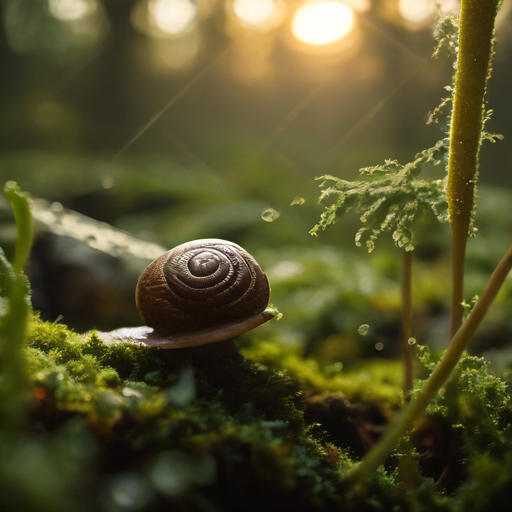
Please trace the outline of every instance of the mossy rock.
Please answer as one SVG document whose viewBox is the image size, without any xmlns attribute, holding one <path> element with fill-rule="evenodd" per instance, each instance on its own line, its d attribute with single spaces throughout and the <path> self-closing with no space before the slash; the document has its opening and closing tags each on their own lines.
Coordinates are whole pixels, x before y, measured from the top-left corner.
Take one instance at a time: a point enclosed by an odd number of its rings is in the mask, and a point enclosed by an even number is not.
<svg viewBox="0 0 512 512">
<path fill-rule="evenodd" d="M 0 503 L 2 510 L 108 510 L 165 510 L 176 507 L 183 510 L 281 510 L 291 507 L 296 510 L 338 510 L 344 504 L 348 509 L 359 510 L 360 498 L 347 498 L 340 476 L 353 463 L 348 453 L 321 438 L 325 435 L 304 421 L 304 399 L 299 384 L 282 372 L 270 370 L 243 357 L 231 341 L 191 349 L 165 350 L 126 344 L 106 346 L 93 332 L 85 336 L 75 334 L 62 325 L 42 322 L 35 318 L 28 333 L 27 359 L 32 389 L 26 429 L 0 441 L 0 451 L 11 464 L 0 463 Z M 377 484 L 374 493 L 380 506 L 369 506 L 368 510 L 378 510 L 382 504 L 400 502 L 399 495 L 386 496 Z M 33 483 L 36 473 L 41 475 L 41 485 Z M 31 462 L 26 472 L 23 457 Z"/>
<path fill-rule="evenodd" d="M 429 409 L 430 416 L 457 440 L 443 461 L 450 465 L 449 488 L 430 480 L 423 458 L 433 449 L 423 449 L 421 444 L 433 440 L 429 435 L 403 442 L 363 489 L 352 489 L 342 478 L 383 432 L 393 407 L 377 389 L 372 398 L 365 371 L 394 387 L 400 403 L 398 390 L 385 363 L 371 362 L 367 369 L 323 369 L 306 360 L 297 357 L 290 376 L 278 367 L 285 349 L 264 352 L 260 343 L 252 352 L 255 361 L 242 356 L 232 341 L 192 349 L 164 350 L 127 344 L 105 346 L 93 332 L 81 337 L 59 324 L 41 322 L 37 317 L 32 321 L 25 353 L 31 393 L 23 429 L 3 428 L 0 440 L 0 507 L 1 511 L 136 510 L 276 511 L 291 508 L 300 511 L 369 511 L 480 510 L 469 506 L 472 502 L 494 507 L 496 494 L 510 501 L 506 490 L 512 480 L 512 466 L 507 451 L 511 443 L 510 427 L 509 380 L 492 374 L 480 358 L 464 358 L 458 374 Z M 480 482 L 481 492 L 476 500 L 471 481 Z M 343 394 L 342 378 L 356 381 Z M 353 397 L 366 398 L 358 403 L 352 401 Z M 424 352 L 422 362 L 429 365 Z"/>
</svg>

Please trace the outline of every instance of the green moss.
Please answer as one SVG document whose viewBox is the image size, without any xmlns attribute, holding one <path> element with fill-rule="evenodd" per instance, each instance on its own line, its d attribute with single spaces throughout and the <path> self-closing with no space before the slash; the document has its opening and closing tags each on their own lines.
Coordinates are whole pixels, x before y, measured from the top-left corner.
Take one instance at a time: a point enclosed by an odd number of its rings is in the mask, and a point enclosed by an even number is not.
<svg viewBox="0 0 512 512">
<path fill-rule="evenodd" d="M 508 377 L 500 377 L 489 369 L 489 363 L 482 358 L 466 356 L 461 359 L 455 376 L 446 387 L 441 399 L 431 406 L 431 411 L 439 410 L 451 423 L 453 428 L 457 430 L 462 439 L 463 461 L 467 462 L 486 454 L 491 455 L 499 459 L 512 448 L 512 409 L 510 401 L 511 386 Z"/>
<path fill-rule="evenodd" d="M 302 357 L 298 349 L 269 342 L 260 342 L 249 347 L 245 347 L 242 352 L 245 356 L 275 371 L 284 371 L 292 378 L 298 381 L 303 387 L 307 394 L 316 394 L 328 392 L 341 392 L 351 401 L 377 401 L 394 409 L 404 402 L 401 393 L 401 362 L 393 360 L 366 360 L 345 371 L 341 363 L 321 367 L 316 359 Z"/>
<path fill-rule="evenodd" d="M 27 510 L 66 510 L 77 499 L 83 510 L 92 509 L 98 500 L 116 509 L 119 492 L 130 482 L 130 489 L 139 489 L 146 508 L 153 510 L 167 509 L 180 503 L 191 511 L 199 501 L 206 507 L 222 510 L 257 509 L 335 510 L 342 506 L 349 510 L 358 510 L 363 501 L 368 510 L 392 509 L 390 504 L 404 503 L 385 472 L 372 483 L 371 499 L 367 500 L 344 491 L 341 475 L 353 464 L 349 451 L 342 451 L 323 439 L 322 430 L 304 423 L 302 391 L 298 383 L 281 371 L 276 371 L 242 357 L 230 341 L 196 349 L 167 351 L 125 344 L 106 346 L 92 333 L 81 337 L 61 325 L 44 322 L 35 317 L 30 325 L 26 355 L 32 391 L 29 428 L 43 433 L 30 445 L 39 454 L 33 463 L 36 471 L 43 471 L 43 460 L 48 459 L 47 490 L 62 498 L 59 503 L 45 496 L 45 488 L 32 486 L 16 471 L 9 476 L 9 492 L 0 498 L 0 504 L 8 510 L 17 499 L 24 503 Z M 297 355 L 294 373 L 307 383 L 308 393 L 328 387 L 331 378 L 311 362 L 300 365 Z M 11 446 L 3 442 L 0 448 L 7 455 L 23 442 L 21 434 Z M 68 449 L 78 451 L 75 459 L 67 461 L 61 443 L 68 443 Z M 85 443 L 88 455 L 80 455 L 80 443 Z M 0 475 L 8 467 L 0 461 Z"/>
<path fill-rule="evenodd" d="M 29 328 L 26 356 L 31 387 L 29 441 L 26 432 L 0 442 L 0 506 L 9 511 L 18 500 L 28 510 L 70 510 L 78 502 L 84 511 L 100 506 L 116 508 L 127 487 L 136 493 L 129 498 L 145 504 L 133 509 L 162 510 L 178 507 L 226 510 L 350 510 L 457 511 L 474 502 L 475 489 L 466 480 L 467 474 L 484 489 L 478 503 L 494 503 L 491 493 L 504 493 L 512 477 L 512 465 L 505 454 L 511 443 L 510 381 L 492 373 L 483 359 L 464 357 L 457 375 L 429 410 L 437 425 L 449 430 L 456 441 L 447 464 L 457 477 L 449 495 L 422 479 L 429 475 L 421 445 L 427 438 L 416 439 L 419 465 L 413 480 L 400 478 L 398 468 L 403 457 L 392 456 L 360 494 L 345 485 L 342 478 L 368 446 L 391 409 L 401 405 L 399 362 L 371 360 L 345 370 L 337 364 L 321 367 L 317 361 L 302 358 L 298 350 L 263 342 L 244 347 L 245 359 L 230 341 L 200 348 L 167 351 L 125 344 L 106 346 L 92 333 L 81 337 L 61 325 L 42 322 L 36 317 Z M 30 456 L 35 471 L 45 472 L 44 485 L 32 487 L 20 470 L 9 471 L 8 461 Z M 426 349 L 421 351 L 421 361 L 428 367 L 432 359 Z M 406 442 L 395 455 L 406 454 L 410 447 Z M 492 477 L 498 466 L 504 471 L 500 479 Z M 383 421 L 368 420 L 380 413 Z M 361 400 L 364 407 L 349 404 Z"/>
</svg>

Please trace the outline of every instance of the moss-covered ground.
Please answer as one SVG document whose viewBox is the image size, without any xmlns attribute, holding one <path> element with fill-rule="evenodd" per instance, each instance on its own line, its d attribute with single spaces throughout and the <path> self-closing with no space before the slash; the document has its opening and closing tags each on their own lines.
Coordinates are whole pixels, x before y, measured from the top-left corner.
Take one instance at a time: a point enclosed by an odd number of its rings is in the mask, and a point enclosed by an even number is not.
<svg viewBox="0 0 512 512">
<path fill-rule="evenodd" d="M 493 374 L 482 359 L 467 356 L 462 362 L 457 374 L 418 425 L 414 435 L 402 443 L 364 490 L 350 488 L 343 480 L 344 473 L 371 447 L 402 400 L 396 362 L 370 361 L 346 371 L 340 368 L 321 368 L 317 362 L 301 358 L 296 352 L 261 342 L 239 347 L 231 341 L 191 349 L 162 350 L 125 344 L 106 346 L 92 333 L 81 337 L 61 325 L 32 319 L 25 356 L 30 380 L 30 398 L 22 429 L 5 428 L 0 439 L 0 507 L 1 511 L 138 510 L 229 511 L 284 510 L 401 510 L 510 510 L 512 478 L 510 380 Z M 419 360 L 427 369 L 433 362 L 427 350 L 419 348 Z"/>
</svg>

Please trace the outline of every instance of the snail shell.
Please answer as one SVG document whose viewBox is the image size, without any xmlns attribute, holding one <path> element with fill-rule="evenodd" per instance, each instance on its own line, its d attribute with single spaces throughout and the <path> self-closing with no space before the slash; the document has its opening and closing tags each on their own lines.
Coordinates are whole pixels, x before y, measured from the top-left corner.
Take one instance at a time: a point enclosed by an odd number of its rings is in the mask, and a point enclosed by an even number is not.
<svg viewBox="0 0 512 512">
<path fill-rule="evenodd" d="M 221 340 L 246 331 L 267 321 L 274 316 L 264 311 L 269 302 L 270 290 L 267 278 L 252 256 L 235 243 L 218 239 L 204 239 L 186 243 L 174 248 L 152 262 L 140 277 L 136 291 L 136 302 L 139 313 L 146 325 L 153 328 L 156 335 L 170 339 L 174 337 L 193 340 L 185 345 L 181 344 L 175 346 L 189 346 Z M 195 337 L 196 332 L 201 336 L 206 337 L 207 341 L 198 342 Z M 249 319 L 248 328 L 242 327 Z M 216 335 L 219 330 L 225 334 Z"/>
</svg>

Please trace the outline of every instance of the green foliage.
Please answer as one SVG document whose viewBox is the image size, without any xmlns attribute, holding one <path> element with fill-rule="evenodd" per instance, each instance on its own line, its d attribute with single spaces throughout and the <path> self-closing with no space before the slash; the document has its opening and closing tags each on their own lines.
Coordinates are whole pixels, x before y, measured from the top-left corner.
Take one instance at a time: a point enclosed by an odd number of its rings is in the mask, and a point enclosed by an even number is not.
<svg viewBox="0 0 512 512">
<path fill-rule="evenodd" d="M 437 23 L 435 31 L 435 38 L 438 44 L 432 56 L 436 58 L 444 51 L 449 57 L 455 60 L 457 56 L 458 46 L 458 19 L 456 16 L 442 15 Z"/>
<path fill-rule="evenodd" d="M 391 231 L 394 244 L 411 252 L 414 248 L 412 225 L 419 213 L 431 210 L 437 219 L 444 223 L 448 220 L 447 179 L 429 181 L 417 179 L 423 167 L 428 164 L 438 165 L 446 162 L 449 146 L 449 137 L 438 141 L 434 147 L 424 150 L 416 155 L 414 161 L 402 166 L 397 160 L 386 160 L 384 164 L 360 169 L 360 174 L 368 178 L 351 182 L 329 175 L 320 176 L 317 180 L 323 180 L 320 186 L 324 187 L 327 181 L 332 182 L 320 195 L 320 201 L 335 195 L 335 202 L 326 208 L 319 221 L 310 232 L 315 237 L 320 229 L 324 230 L 344 214 L 353 211 L 362 213 L 360 220 L 362 225 L 355 237 L 356 246 L 360 246 L 362 237 L 367 236 L 366 243 L 369 253 L 373 250 L 378 236 L 382 233 Z M 456 53 L 458 30 L 456 17 L 442 16 L 437 26 L 436 35 L 438 45 L 434 53 L 436 58 L 444 48 L 455 61 Z M 427 123 L 436 122 L 442 117 L 449 126 L 451 98 L 445 98 L 431 114 Z M 453 88 L 447 87 L 453 94 Z"/>
<path fill-rule="evenodd" d="M 5 296 L 0 298 L 1 302 L 0 313 L 0 427 L 10 428 L 17 426 L 23 421 L 27 387 L 24 350 L 25 342 L 25 332 L 30 310 L 30 300 L 28 294 L 28 282 L 23 274 L 15 274 L 13 270 L 8 267 L 3 267 L 6 272 L 3 277 L 2 293 L 7 292 Z M 1 251 L 0 259 L 5 260 Z"/>
<path fill-rule="evenodd" d="M 459 461 L 466 465 L 483 456 L 501 459 L 512 447 L 512 406 L 510 397 L 511 387 L 511 375 L 500 376 L 491 370 L 486 360 L 475 356 L 463 355 L 451 379 L 427 408 L 427 413 L 433 416 L 440 414 L 448 420 L 452 428 L 461 442 Z M 432 372 L 436 359 L 425 346 L 416 346 L 419 360 L 426 369 Z M 419 380 L 415 387 L 415 392 L 419 391 L 423 383 Z"/>
<path fill-rule="evenodd" d="M 44 488 L 32 488 L 17 470 L 10 474 L 8 493 L 0 493 L 0 507 L 13 503 L 21 492 L 27 510 L 66 510 L 71 495 L 81 497 L 83 509 L 90 509 L 99 492 L 95 483 L 89 485 L 86 473 L 96 463 L 95 478 L 101 481 L 103 499 L 115 506 L 121 482 L 134 482 L 145 489 L 146 505 L 158 510 L 158 502 L 170 508 L 180 502 L 188 507 L 199 501 L 226 510 L 238 509 L 245 503 L 252 503 L 254 509 L 268 505 L 268 492 L 272 493 L 275 507 L 292 506 L 299 510 L 332 510 L 344 504 L 347 510 L 358 510 L 359 499 L 342 491 L 339 475 L 353 465 L 350 457 L 333 446 L 322 443 L 304 422 L 300 408 L 302 401 L 297 385 L 281 373 L 268 370 L 241 357 L 229 342 L 194 349 L 165 351 L 125 344 L 104 346 L 93 333 L 81 338 L 61 325 L 42 322 L 36 316 L 28 334 L 28 369 L 33 388 L 31 407 L 32 420 L 44 428 L 47 438 L 28 445 L 25 451 L 35 449 L 39 457 L 48 457 L 48 491 L 62 497 L 61 502 L 46 498 Z M 384 502 L 401 502 L 389 476 L 383 473 L 372 486 L 372 504 L 377 510 Z M 85 443 L 85 449 L 78 446 L 69 460 L 64 459 L 61 444 Z M 12 448 L 0 445 L 6 454 L 18 449 L 23 438 L 18 438 Z M 0 475 L 7 471 L 4 459 L 0 459 Z M 41 461 L 32 455 L 35 470 L 41 468 Z M 226 486 L 232 490 L 226 494 L 218 491 Z M 37 501 L 45 502 L 44 507 L 37 507 Z"/>
<path fill-rule="evenodd" d="M 385 164 L 361 169 L 360 173 L 373 179 L 370 180 L 350 182 L 328 175 L 317 178 L 324 180 L 321 186 L 325 186 L 325 181 L 333 181 L 333 186 L 326 188 L 320 196 L 320 201 L 332 195 L 337 196 L 335 203 L 328 207 L 322 215 L 319 223 L 310 231 L 315 236 L 319 229 L 324 229 L 335 222 L 338 217 L 352 210 L 363 211 L 360 221 L 364 225 L 356 234 L 356 245 L 361 245 L 361 239 L 365 234 L 369 235 L 366 244 L 370 253 L 373 249 L 380 233 L 391 231 L 396 245 L 410 251 L 414 249 L 414 241 L 411 226 L 418 212 L 430 208 L 440 221 L 447 221 L 446 180 L 436 180 L 430 182 L 416 179 L 426 163 L 440 164 L 447 152 L 447 139 L 443 139 L 433 147 L 418 154 L 413 162 L 403 165 L 394 160 L 387 160 Z"/>
<path fill-rule="evenodd" d="M 305 393 L 309 395 L 314 395 L 329 392 L 341 392 L 349 400 L 355 402 L 377 402 L 394 409 L 398 408 L 402 403 L 401 389 L 400 362 L 393 360 L 365 360 L 355 367 L 345 370 L 340 362 L 322 368 L 316 359 L 301 356 L 296 348 L 281 346 L 275 343 L 262 341 L 242 350 L 245 356 L 275 371 L 284 372 L 302 385 Z"/>
<path fill-rule="evenodd" d="M 460 430 L 463 442 L 463 449 L 464 457 L 468 460 L 472 460 L 485 454 L 500 458 L 512 448 L 512 409 L 510 401 L 510 382 L 497 375 L 489 369 L 489 363 L 482 358 L 471 356 L 465 356 L 461 360 L 454 378 L 446 388 L 444 399 L 448 405 L 446 415 L 453 423 L 453 427 Z"/>
<path fill-rule="evenodd" d="M 13 266 L 16 273 L 22 271 L 25 267 L 29 258 L 33 235 L 33 220 L 30 210 L 29 199 L 29 195 L 21 190 L 14 181 L 10 181 L 5 184 L 4 191 L 5 195 L 10 203 L 13 210 L 16 222 L 18 234 L 17 238 L 15 256 Z"/>
<path fill-rule="evenodd" d="M 36 316 L 30 324 L 26 354 L 28 377 L 31 383 L 30 422 L 45 431 L 45 436 L 10 435 L 0 442 L 0 504 L 7 511 L 18 501 L 28 511 L 69 510 L 79 501 L 83 510 L 92 510 L 97 498 L 117 506 L 120 492 L 129 485 L 141 491 L 130 499 L 143 501 L 149 511 L 201 502 L 229 511 L 249 502 L 263 508 L 271 491 L 277 508 L 293 505 L 297 510 L 391 510 L 396 509 L 422 512 L 433 508 L 453 512 L 471 504 L 475 486 L 463 484 L 448 496 L 427 481 L 417 489 L 404 490 L 395 472 L 400 458 L 390 458 L 386 470 L 380 468 L 362 495 L 346 487 L 339 477 L 355 465 L 350 450 L 343 451 L 323 439 L 322 427 L 303 423 L 303 394 L 314 397 L 330 391 L 341 392 L 352 401 L 386 404 L 396 409 L 400 385 L 397 361 L 370 361 L 347 370 L 336 367 L 322 369 L 315 361 L 302 358 L 292 349 L 261 343 L 243 349 L 256 363 L 241 357 L 229 342 L 195 349 L 167 351 L 124 344 L 106 346 L 92 333 L 81 337 L 61 325 L 40 321 Z M 461 361 L 456 375 L 428 411 L 432 416 L 442 415 L 461 443 L 451 464 L 463 466 L 480 485 L 478 503 L 494 503 L 491 493 L 501 493 L 512 479 L 512 471 L 502 471 L 512 440 L 512 412 L 509 380 L 493 374 L 483 359 L 467 356 Z M 36 485 L 27 480 L 21 460 L 31 460 L 31 471 L 43 473 Z M 418 346 L 421 361 L 429 370 L 436 357 Z M 244 497 L 218 493 L 226 486 L 238 488 Z M 502 474 L 498 480 L 492 476 L 501 464 Z M 301 389 L 282 371 L 301 382 Z M 340 423 L 354 420 L 338 417 Z"/>
<path fill-rule="evenodd" d="M 496 460 L 484 455 L 476 458 L 472 461 L 468 471 L 468 481 L 462 485 L 460 490 L 454 500 L 453 509 L 457 512 L 478 512 L 484 510 L 509 510 L 512 505 L 512 498 L 510 492 L 510 484 L 512 480 L 512 460 L 510 453 L 506 453 L 503 461 Z"/>
<path fill-rule="evenodd" d="M 31 308 L 29 293 L 29 283 L 22 271 L 29 257 L 32 240 L 32 220 L 27 195 L 21 191 L 14 182 L 8 182 L 5 187 L 5 193 L 12 206 L 17 224 L 18 232 L 14 262 L 11 267 L 5 256 L 3 251 L 0 247 L 0 426 L 9 429 L 18 426 L 24 420 L 27 384 L 24 353 L 25 337 L 26 328 Z"/>
<path fill-rule="evenodd" d="M 417 154 L 414 161 L 403 165 L 395 160 L 386 160 L 384 164 L 360 169 L 360 174 L 368 178 L 350 182 L 327 174 L 316 179 L 322 180 L 321 187 L 326 186 L 326 182 L 333 182 L 320 194 L 320 201 L 335 195 L 335 202 L 326 208 L 321 217 L 310 233 L 316 236 L 320 229 L 324 230 L 341 216 L 351 211 L 362 212 L 360 219 L 362 225 L 355 237 L 356 246 L 360 246 L 362 238 L 367 236 L 366 243 L 369 253 L 374 249 L 376 240 L 381 233 L 392 232 L 392 237 L 396 245 L 412 252 L 415 244 L 412 229 L 413 221 L 418 217 L 418 213 L 431 210 L 439 221 L 448 222 L 447 178 L 430 182 L 417 178 L 425 164 L 446 164 L 446 159 L 449 149 L 449 137 L 438 141 L 436 145 Z M 436 58 L 444 51 L 454 62 L 457 58 L 458 42 L 458 19 L 453 16 L 441 16 L 436 29 L 436 39 L 438 44 L 432 56 Z M 427 124 L 443 122 L 443 129 L 447 130 L 450 126 L 454 86 L 446 86 L 451 96 L 442 100 L 441 104 L 430 114 Z M 493 142 L 504 137 L 489 133 L 482 130 L 481 139 Z M 483 125 L 489 120 L 492 111 L 488 110 L 484 116 Z M 476 232 L 471 223 L 470 235 Z M 471 182 L 476 183 L 477 174 Z"/>
</svg>

